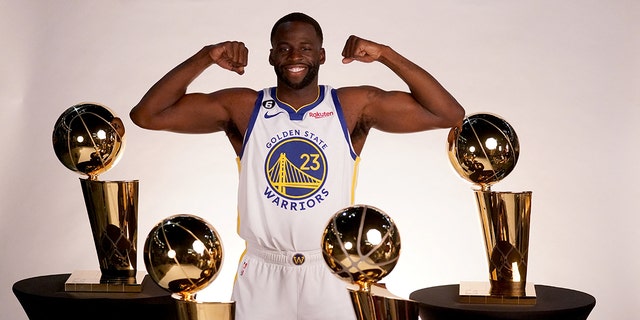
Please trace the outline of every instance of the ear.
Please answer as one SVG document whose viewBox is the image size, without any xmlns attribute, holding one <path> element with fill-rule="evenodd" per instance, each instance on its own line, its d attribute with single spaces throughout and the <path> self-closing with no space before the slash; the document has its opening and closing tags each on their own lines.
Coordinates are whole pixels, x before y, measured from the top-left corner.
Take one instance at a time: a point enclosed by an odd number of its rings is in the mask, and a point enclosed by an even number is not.
<svg viewBox="0 0 640 320">
<path fill-rule="evenodd" d="M 326 60 L 326 55 L 325 50 L 326 49 L 322 48 L 320 50 L 320 64 L 324 64 Z"/>
<path fill-rule="evenodd" d="M 273 66 L 274 64 L 274 62 L 272 58 L 273 50 L 274 49 L 270 49 L 269 51 L 269 55 L 268 60 L 270 65 Z"/>
</svg>

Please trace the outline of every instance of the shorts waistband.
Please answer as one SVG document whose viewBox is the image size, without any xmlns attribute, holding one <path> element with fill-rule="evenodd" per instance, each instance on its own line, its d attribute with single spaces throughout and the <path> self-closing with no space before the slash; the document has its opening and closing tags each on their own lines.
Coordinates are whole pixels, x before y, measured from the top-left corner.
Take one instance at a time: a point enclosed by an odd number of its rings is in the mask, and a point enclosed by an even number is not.
<svg viewBox="0 0 640 320">
<path fill-rule="evenodd" d="M 281 265 L 299 266 L 304 265 L 308 265 L 320 263 L 324 263 L 324 259 L 320 250 L 304 251 L 297 252 L 281 251 L 270 250 L 255 246 L 247 246 L 247 254 L 260 258 L 266 262 Z"/>
</svg>

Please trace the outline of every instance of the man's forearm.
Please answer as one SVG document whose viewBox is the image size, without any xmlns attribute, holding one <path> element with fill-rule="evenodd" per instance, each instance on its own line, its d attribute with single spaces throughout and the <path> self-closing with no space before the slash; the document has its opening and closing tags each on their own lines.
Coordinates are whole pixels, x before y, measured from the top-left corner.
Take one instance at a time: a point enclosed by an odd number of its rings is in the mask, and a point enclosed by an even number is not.
<svg viewBox="0 0 640 320">
<path fill-rule="evenodd" d="M 389 68 L 408 85 L 410 91 L 415 100 L 430 112 L 440 117 L 456 122 L 464 116 L 464 110 L 455 99 L 434 77 L 421 67 L 412 62 L 386 45 L 382 50 L 378 61 L 382 63 Z"/>
<path fill-rule="evenodd" d="M 185 95 L 188 86 L 206 69 L 213 63 L 205 48 L 204 48 L 171 70 L 150 88 L 140 101 L 131 111 L 130 116 L 135 123 L 141 123 L 157 114 L 174 105 L 179 99 Z"/>
</svg>

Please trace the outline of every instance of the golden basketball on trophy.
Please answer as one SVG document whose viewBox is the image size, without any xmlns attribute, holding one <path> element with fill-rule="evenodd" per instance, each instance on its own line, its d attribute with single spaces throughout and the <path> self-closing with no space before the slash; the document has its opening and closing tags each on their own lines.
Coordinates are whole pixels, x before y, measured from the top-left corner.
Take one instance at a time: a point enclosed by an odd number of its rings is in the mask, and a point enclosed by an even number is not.
<svg viewBox="0 0 640 320">
<path fill-rule="evenodd" d="M 448 138 L 448 154 L 451 164 L 459 175 L 465 179 L 488 190 L 491 185 L 502 180 L 513 171 L 518 160 L 520 151 L 519 140 L 515 131 L 511 125 L 503 119 L 495 115 L 486 113 L 480 113 L 467 116 L 461 125 L 451 129 Z"/>
<path fill-rule="evenodd" d="M 512 301 L 535 303 L 535 294 L 533 286 L 527 286 L 526 278 L 527 272 L 531 202 L 532 192 L 498 192 L 490 190 L 492 186 L 503 179 L 512 172 L 518 160 L 520 149 L 519 140 L 513 127 L 506 121 L 497 115 L 486 113 L 478 113 L 467 116 L 460 125 L 451 129 L 448 136 L 448 157 L 454 169 L 462 178 L 473 183 L 475 196 L 481 219 L 489 267 L 489 287 L 483 301 L 488 297 L 493 297 L 495 301 L 505 301 L 509 303 L 509 298 L 516 298 Z M 461 295 L 465 295 L 463 286 L 461 283 Z M 477 292 L 475 287 L 472 291 Z"/>
<path fill-rule="evenodd" d="M 110 109 L 105 106 L 93 103 L 80 103 L 65 110 L 56 121 L 53 132 L 53 147 L 56 155 L 62 164 L 72 171 L 85 175 L 92 179 L 97 179 L 98 175 L 105 172 L 117 164 L 121 157 L 125 146 L 125 129 L 121 120 Z"/>
</svg>

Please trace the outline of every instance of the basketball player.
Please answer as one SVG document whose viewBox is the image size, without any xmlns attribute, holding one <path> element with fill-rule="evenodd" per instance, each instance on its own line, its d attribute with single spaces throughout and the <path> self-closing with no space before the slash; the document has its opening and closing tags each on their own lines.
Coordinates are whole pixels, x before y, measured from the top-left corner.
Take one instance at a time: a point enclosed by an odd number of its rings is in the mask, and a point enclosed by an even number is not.
<svg viewBox="0 0 640 320">
<path fill-rule="evenodd" d="M 278 86 L 257 91 L 249 88 L 230 88 L 207 93 L 187 93 L 187 86 L 212 64 L 242 75 L 247 64 L 248 51 L 242 42 L 229 41 L 207 46 L 170 71 L 152 87 L 129 113 L 133 122 L 143 128 L 184 133 L 198 133 L 225 132 L 237 155 L 240 170 L 238 195 L 239 231 L 247 246 L 238 267 L 232 298 L 236 303 L 236 320 L 354 319 L 355 315 L 344 282 L 330 272 L 321 255 L 320 246 L 322 233 L 330 217 L 339 210 L 352 204 L 359 155 L 370 129 L 401 133 L 451 127 L 463 120 L 464 110 L 452 96 L 427 72 L 387 46 L 353 36 L 349 37 L 343 50 L 343 63 L 380 61 L 407 83 L 408 92 L 382 90 L 372 86 L 335 88 L 318 84 L 319 66 L 325 62 L 322 31 L 315 19 L 300 13 L 292 13 L 278 20 L 272 28 L 269 62 L 274 68 Z"/>
</svg>

